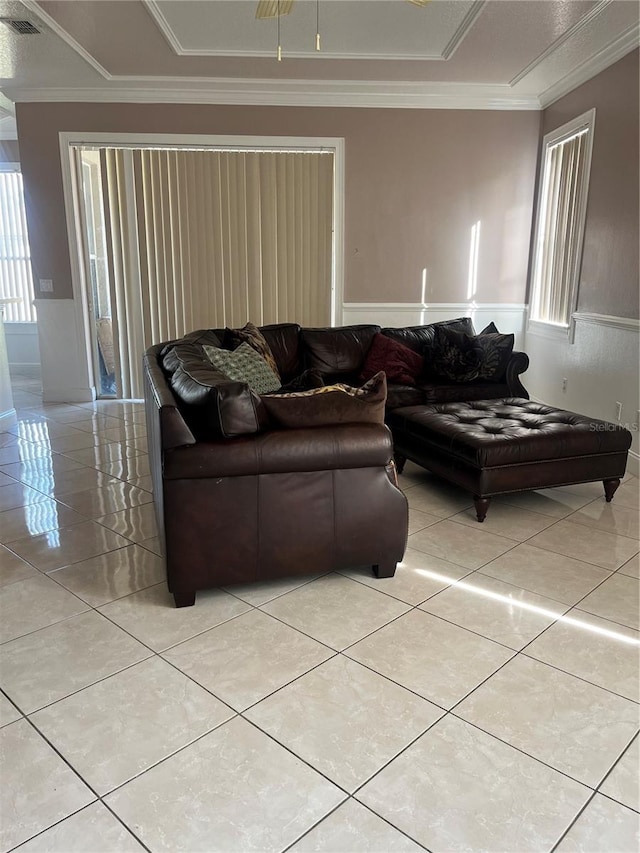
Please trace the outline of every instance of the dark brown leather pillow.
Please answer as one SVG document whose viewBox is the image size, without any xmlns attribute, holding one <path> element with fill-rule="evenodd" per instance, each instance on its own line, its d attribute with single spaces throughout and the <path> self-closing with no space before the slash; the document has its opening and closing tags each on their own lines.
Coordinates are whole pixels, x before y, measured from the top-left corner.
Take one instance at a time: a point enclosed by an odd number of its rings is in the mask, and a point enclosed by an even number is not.
<svg viewBox="0 0 640 853">
<path fill-rule="evenodd" d="M 302 392 L 273 395 L 263 395 L 261 399 L 274 425 L 287 428 L 303 428 L 325 426 L 348 423 L 384 423 L 385 406 L 387 390 L 385 373 L 380 372 L 360 388 L 355 388 L 339 384 Z"/>
<path fill-rule="evenodd" d="M 375 325 L 355 325 L 335 328 L 302 328 L 300 334 L 305 351 L 305 367 L 319 370 L 323 374 L 335 375 L 344 374 L 359 374 L 363 365 L 374 336 L 380 332 L 380 327 Z"/>
<path fill-rule="evenodd" d="M 266 425 L 267 417 L 259 396 L 253 393 L 245 383 L 229 380 L 207 360 L 200 363 L 182 364 L 174 372 L 170 381 L 171 387 L 178 400 L 188 422 L 198 440 L 206 440 L 217 436 L 230 437 L 256 433 Z"/>
<path fill-rule="evenodd" d="M 189 366 L 208 362 L 202 345 L 188 341 L 182 340 L 176 342 L 162 357 L 162 365 L 164 369 L 169 375 L 173 375 L 178 368 L 184 365 Z"/>
</svg>

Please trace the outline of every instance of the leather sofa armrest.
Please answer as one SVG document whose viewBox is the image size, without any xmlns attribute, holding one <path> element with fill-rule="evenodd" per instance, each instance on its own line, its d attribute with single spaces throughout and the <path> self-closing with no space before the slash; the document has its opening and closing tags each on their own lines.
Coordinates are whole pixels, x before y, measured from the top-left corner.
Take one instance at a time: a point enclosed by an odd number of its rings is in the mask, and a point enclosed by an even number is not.
<svg viewBox="0 0 640 853">
<path fill-rule="evenodd" d="M 164 479 L 196 479 L 246 476 L 388 466 L 392 459 L 393 450 L 391 434 L 386 425 L 363 423 L 299 429 L 273 430 L 251 436 L 198 442 L 195 446 L 174 449 L 164 457 Z"/>
<path fill-rule="evenodd" d="M 163 372 L 157 360 L 162 345 L 149 348 L 143 357 L 143 369 L 145 389 L 145 405 L 148 435 L 151 444 L 159 429 L 162 450 L 167 450 L 179 447 L 194 445 L 196 440 L 178 408 L 172 392 L 168 386 Z"/>
<path fill-rule="evenodd" d="M 505 379 L 511 396 L 521 398 L 529 399 L 529 394 L 521 382 L 519 376 L 528 369 L 529 363 L 529 358 L 526 353 L 518 351 L 513 351 L 506 370 Z"/>
</svg>

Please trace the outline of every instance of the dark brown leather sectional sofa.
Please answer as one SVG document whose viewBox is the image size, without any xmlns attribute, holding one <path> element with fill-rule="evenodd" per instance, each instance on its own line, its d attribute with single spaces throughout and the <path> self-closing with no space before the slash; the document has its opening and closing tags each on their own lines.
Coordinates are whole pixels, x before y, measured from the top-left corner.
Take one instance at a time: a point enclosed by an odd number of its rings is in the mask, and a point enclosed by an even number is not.
<svg viewBox="0 0 640 853">
<path fill-rule="evenodd" d="M 407 503 L 396 482 L 391 432 L 385 425 L 367 423 L 285 430 L 270 428 L 259 399 L 244 383 L 228 381 L 203 356 L 202 344 L 221 346 L 225 329 L 194 332 L 180 340 L 153 346 L 144 355 L 144 373 L 149 445 L 158 527 L 165 546 L 168 584 L 178 606 L 193 605 L 197 591 L 208 587 L 371 565 L 378 576 L 391 576 L 403 555 L 407 537 Z M 380 332 L 425 355 L 425 365 L 433 338 L 433 325 L 390 330 L 370 325 L 305 330 L 296 324 L 279 324 L 260 328 L 275 357 L 283 382 L 289 382 L 307 370 L 319 371 L 326 381 L 360 385 L 359 375 L 374 336 Z M 518 377 L 529 366 L 526 354 L 513 352 L 503 376 L 494 382 L 446 383 L 424 374 L 414 386 L 388 385 L 388 409 L 427 403 L 528 396 Z"/>
</svg>

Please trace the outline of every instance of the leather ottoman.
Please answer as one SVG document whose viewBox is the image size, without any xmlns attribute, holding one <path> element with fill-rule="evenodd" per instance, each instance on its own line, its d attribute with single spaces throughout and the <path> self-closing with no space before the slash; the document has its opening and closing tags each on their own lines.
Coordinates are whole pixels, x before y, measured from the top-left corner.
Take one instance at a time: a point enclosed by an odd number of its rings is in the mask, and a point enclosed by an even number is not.
<svg viewBox="0 0 640 853">
<path fill-rule="evenodd" d="M 624 474 L 631 437 L 629 431 L 617 425 L 520 398 L 499 399 L 404 407 L 387 412 L 387 422 L 393 432 L 396 463 L 400 473 L 407 458 L 473 493 L 478 521 L 484 521 L 492 496 L 528 490 L 602 480 L 606 499 L 610 501 Z"/>
</svg>

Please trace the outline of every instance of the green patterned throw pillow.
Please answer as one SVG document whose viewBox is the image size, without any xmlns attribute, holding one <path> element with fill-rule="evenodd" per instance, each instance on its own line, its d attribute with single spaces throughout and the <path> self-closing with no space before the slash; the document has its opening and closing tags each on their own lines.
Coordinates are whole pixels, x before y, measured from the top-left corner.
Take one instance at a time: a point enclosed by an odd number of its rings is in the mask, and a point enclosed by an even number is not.
<svg viewBox="0 0 640 853">
<path fill-rule="evenodd" d="M 236 350 L 231 351 L 205 345 L 203 348 L 212 364 L 227 378 L 233 381 L 245 382 L 255 394 L 266 394 L 277 390 L 281 384 L 280 380 L 260 355 L 247 343 L 243 343 Z"/>
</svg>

